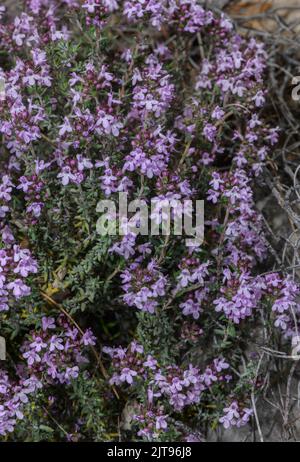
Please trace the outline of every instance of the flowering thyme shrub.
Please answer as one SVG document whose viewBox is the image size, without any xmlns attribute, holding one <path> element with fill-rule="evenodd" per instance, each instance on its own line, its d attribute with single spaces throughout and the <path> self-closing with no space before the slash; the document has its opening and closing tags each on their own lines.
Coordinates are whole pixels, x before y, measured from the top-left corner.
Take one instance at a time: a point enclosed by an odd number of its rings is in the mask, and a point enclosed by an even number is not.
<svg viewBox="0 0 300 462">
<path fill-rule="evenodd" d="M 5 86 L 0 98 L 1 153 L 0 158 L 0 329 L 7 342 L 7 360 L 0 364 L 0 432 L 2 440 L 115 440 L 121 440 L 200 441 L 210 429 L 246 426 L 254 417 L 253 404 L 261 391 L 262 381 L 256 373 L 260 347 L 247 348 L 261 325 L 287 342 L 293 336 L 299 308 L 296 298 L 299 288 L 281 274 L 263 272 L 262 263 L 269 253 L 262 220 L 255 208 L 253 185 L 262 172 L 278 136 L 276 128 L 268 126 L 261 114 L 266 96 L 264 84 L 265 52 L 261 43 L 239 37 L 228 19 L 206 10 L 195 0 L 28 0 L 17 1 L 13 12 L 1 6 L 1 79 Z M 205 239 L 202 245 L 187 246 L 185 236 L 143 236 L 130 232 L 122 236 L 101 236 L 96 231 L 98 200 L 118 198 L 118 192 L 127 192 L 130 200 L 205 199 Z"/>
</svg>

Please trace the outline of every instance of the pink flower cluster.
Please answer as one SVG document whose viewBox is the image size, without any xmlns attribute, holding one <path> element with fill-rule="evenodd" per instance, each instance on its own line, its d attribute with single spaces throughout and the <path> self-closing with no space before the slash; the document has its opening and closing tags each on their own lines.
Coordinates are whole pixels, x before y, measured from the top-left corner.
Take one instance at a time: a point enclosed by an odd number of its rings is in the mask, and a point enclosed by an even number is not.
<svg viewBox="0 0 300 462">
<path fill-rule="evenodd" d="M 202 373 L 195 367 L 190 364 L 188 368 L 182 369 L 176 365 L 172 365 L 164 367 L 159 367 L 157 360 L 151 355 L 145 355 L 143 347 L 134 341 L 126 348 L 113 348 L 107 347 L 103 348 L 103 352 L 109 355 L 112 359 L 112 363 L 114 372 L 110 382 L 119 385 L 137 386 L 140 380 L 147 385 L 147 406 L 144 410 L 144 414 L 136 416 L 136 420 L 143 424 L 139 434 L 142 436 L 149 436 L 149 432 L 158 431 L 165 431 L 167 428 L 167 416 L 164 407 L 156 405 L 162 397 L 166 397 L 169 408 L 178 412 L 183 410 L 186 407 L 200 402 L 203 392 L 210 390 L 216 383 L 231 382 L 232 376 L 227 371 L 230 366 L 223 358 L 217 358 L 213 360 L 211 364 L 206 367 Z"/>
<path fill-rule="evenodd" d="M 166 294 L 167 278 L 161 274 L 155 262 L 151 261 L 146 268 L 141 267 L 138 262 L 134 263 L 121 274 L 122 282 L 122 287 L 125 292 L 123 298 L 124 302 L 130 306 L 135 306 L 137 309 L 151 313 L 154 313 L 156 308 L 158 305 L 158 300 Z"/>
<path fill-rule="evenodd" d="M 233 401 L 227 408 L 224 408 L 224 414 L 219 420 L 221 424 L 223 424 L 224 428 L 227 429 L 235 426 L 239 428 L 246 425 L 249 421 L 253 413 L 253 410 L 245 407 L 240 407 L 237 401 Z"/>
<path fill-rule="evenodd" d="M 83 337 L 76 327 L 71 326 L 69 322 L 62 316 L 55 322 L 55 318 L 43 317 L 42 322 L 42 330 L 39 332 L 32 332 L 29 339 L 23 345 L 21 349 L 23 358 L 26 360 L 29 372 L 36 376 L 43 376 L 44 381 L 51 383 L 69 384 L 71 380 L 77 378 L 80 365 L 85 364 L 87 360 L 82 348 L 95 344 L 95 338 L 90 330 L 85 330 Z"/>
</svg>

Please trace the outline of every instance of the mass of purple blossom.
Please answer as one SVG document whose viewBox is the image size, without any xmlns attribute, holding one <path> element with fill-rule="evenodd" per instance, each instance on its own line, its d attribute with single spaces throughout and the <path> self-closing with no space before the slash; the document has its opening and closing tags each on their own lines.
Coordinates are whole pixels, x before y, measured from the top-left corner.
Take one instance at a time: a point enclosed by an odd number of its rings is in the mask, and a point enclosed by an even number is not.
<svg viewBox="0 0 300 462">
<path fill-rule="evenodd" d="M 90 420 L 82 411 L 73 425 L 70 415 L 58 410 L 62 394 L 68 396 L 87 379 L 93 381 L 101 363 L 101 389 L 96 393 L 108 402 L 115 402 L 116 410 L 108 417 L 110 429 L 117 425 L 116 413 L 130 407 L 124 439 L 159 441 L 200 441 L 205 428 L 224 429 L 246 426 L 254 420 L 250 391 L 259 394 L 259 385 L 252 376 L 241 382 L 241 337 L 248 334 L 267 312 L 273 329 L 286 343 L 297 332 L 300 308 L 297 298 L 299 288 L 290 277 L 280 272 L 260 270 L 269 253 L 263 219 L 257 210 L 253 188 L 280 136 L 277 128 L 267 124 L 261 112 L 268 97 L 264 80 L 266 53 L 261 42 L 238 35 L 228 17 L 206 9 L 196 0 L 19 0 L 15 12 L 1 7 L 0 48 L 5 57 L 0 72 L 5 87 L 0 97 L 0 334 L 6 337 L 8 356 L 0 365 L 0 434 L 3 440 L 14 439 L 32 413 L 31 404 L 42 411 L 33 418 L 47 420 L 52 413 L 66 431 L 57 438 L 100 439 L 89 428 Z M 202 246 L 187 247 L 183 236 L 138 236 L 131 232 L 102 241 L 96 233 L 96 206 L 98 199 L 116 199 L 119 192 L 127 192 L 132 200 L 205 199 L 205 237 Z"/>
</svg>

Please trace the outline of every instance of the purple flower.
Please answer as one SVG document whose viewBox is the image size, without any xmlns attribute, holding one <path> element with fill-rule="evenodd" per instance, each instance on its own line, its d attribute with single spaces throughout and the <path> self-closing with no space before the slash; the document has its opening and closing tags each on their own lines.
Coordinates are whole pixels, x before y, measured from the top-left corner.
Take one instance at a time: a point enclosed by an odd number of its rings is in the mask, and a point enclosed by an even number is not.
<svg viewBox="0 0 300 462">
<path fill-rule="evenodd" d="M 24 282 L 20 279 L 16 279 L 8 284 L 7 287 L 8 289 L 12 291 L 14 295 L 17 299 L 29 295 L 31 291 L 29 287 L 23 283 Z"/>
<path fill-rule="evenodd" d="M 55 335 L 53 335 L 50 340 L 50 352 L 54 351 L 55 350 L 64 350 L 63 339 L 61 338 L 59 338 Z"/>
<path fill-rule="evenodd" d="M 133 379 L 136 375 L 137 377 L 137 372 L 129 369 L 130 368 L 123 368 L 120 375 L 120 381 L 123 382 L 127 382 L 130 386 L 133 382 Z"/>
</svg>

